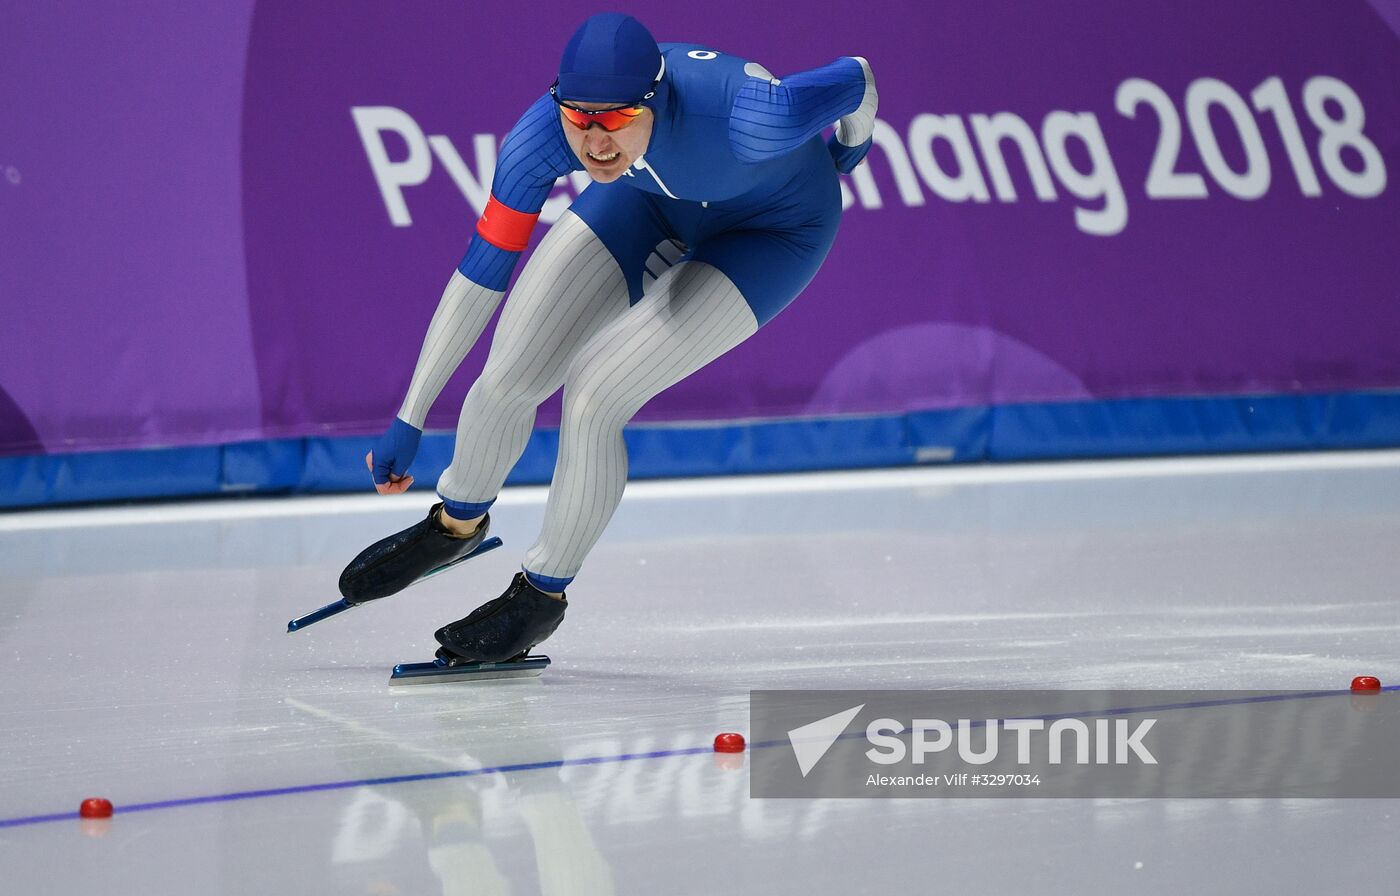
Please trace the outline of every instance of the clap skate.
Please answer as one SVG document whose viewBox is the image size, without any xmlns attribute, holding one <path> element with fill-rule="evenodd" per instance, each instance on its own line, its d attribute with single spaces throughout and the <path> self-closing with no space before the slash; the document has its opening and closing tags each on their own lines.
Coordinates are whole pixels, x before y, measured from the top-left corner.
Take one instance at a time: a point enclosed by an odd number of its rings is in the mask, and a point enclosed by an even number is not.
<svg viewBox="0 0 1400 896">
<path fill-rule="evenodd" d="M 538 676 L 550 663 L 548 656 L 530 654 L 531 649 L 549 637 L 563 620 L 567 606 L 566 600 L 552 598 L 532 586 L 524 573 L 518 573 L 504 594 L 479 607 L 466 617 L 437 630 L 435 637 L 441 646 L 434 662 L 396 665 L 390 684 L 419 684 L 458 679 L 488 679 Z"/>
<path fill-rule="evenodd" d="M 461 537 L 452 534 L 438 519 L 443 506 L 439 502 L 431 508 L 425 520 L 375 543 L 360 553 L 345 569 L 340 578 L 339 586 L 343 599 L 289 622 L 286 630 L 290 633 L 373 600 L 389 596 L 503 544 L 500 538 L 488 536 L 490 517 L 486 515 L 471 536 Z"/>
</svg>

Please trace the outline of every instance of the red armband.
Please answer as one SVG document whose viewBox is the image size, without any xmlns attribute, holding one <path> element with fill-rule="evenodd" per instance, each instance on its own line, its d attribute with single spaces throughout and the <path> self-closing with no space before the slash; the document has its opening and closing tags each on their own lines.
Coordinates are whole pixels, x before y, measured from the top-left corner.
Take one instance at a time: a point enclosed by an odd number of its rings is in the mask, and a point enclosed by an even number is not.
<svg viewBox="0 0 1400 896">
<path fill-rule="evenodd" d="M 477 225 L 477 232 L 488 242 L 501 249 L 514 252 L 522 251 L 527 247 L 530 235 L 539 217 L 539 213 L 528 214 L 517 211 L 502 203 L 492 195 Z"/>
</svg>

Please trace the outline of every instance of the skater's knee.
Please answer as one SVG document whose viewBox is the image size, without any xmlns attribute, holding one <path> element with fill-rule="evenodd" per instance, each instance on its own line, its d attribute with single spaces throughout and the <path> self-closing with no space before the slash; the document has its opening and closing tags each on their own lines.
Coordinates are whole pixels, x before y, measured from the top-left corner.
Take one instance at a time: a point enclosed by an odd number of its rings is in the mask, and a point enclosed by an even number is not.
<svg viewBox="0 0 1400 896">
<path fill-rule="evenodd" d="M 517 406 L 526 406 L 539 403 L 547 394 L 520 371 L 513 370 L 508 366 L 496 366 L 488 365 L 472 386 L 468 396 L 471 401 L 488 405 Z"/>
<path fill-rule="evenodd" d="M 636 411 L 631 406 L 635 389 L 629 389 L 626 378 L 617 376 L 611 366 L 604 363 L 582 364 L 571 371 L 564 388 L 564 426 L 585 422 L 608 421 L 621 425 Z"/>
<path fill-rule="evenodd" d="M 588 421 L 597 421 L 614 415 L 612 411 L 614 400 L 605 389 L 597 385 L 585 383 L 567 383 L 565 389 L 562 426 L 569 427 Z"/>
</svg>

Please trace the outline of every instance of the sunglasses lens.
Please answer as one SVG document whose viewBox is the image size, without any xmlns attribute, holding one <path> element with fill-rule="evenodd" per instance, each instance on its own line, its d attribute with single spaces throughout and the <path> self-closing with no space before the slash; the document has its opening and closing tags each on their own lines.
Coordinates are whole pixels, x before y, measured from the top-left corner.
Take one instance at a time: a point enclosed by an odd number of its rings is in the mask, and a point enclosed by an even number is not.
<svg viewBox="0 0 1400 896">
<path fill-rule="evenodd" d="M 634 107 L 596 112 L 588 112 L 565 106 L 560 106 L 563 116 L 573 125 L 581 129 L 586 129 L 592 124 L 597 123 L 606 131 L 615 131 L 632 123 L 642 113 L 642 107 Z"/>
<path fill-rule="evenodd" d="M 581 129 L 585 129 L 592 123 L 592 117 L 582 112 L 566 106 L 560 106 L 561 113 L 568 122 Z"/>
</svg>

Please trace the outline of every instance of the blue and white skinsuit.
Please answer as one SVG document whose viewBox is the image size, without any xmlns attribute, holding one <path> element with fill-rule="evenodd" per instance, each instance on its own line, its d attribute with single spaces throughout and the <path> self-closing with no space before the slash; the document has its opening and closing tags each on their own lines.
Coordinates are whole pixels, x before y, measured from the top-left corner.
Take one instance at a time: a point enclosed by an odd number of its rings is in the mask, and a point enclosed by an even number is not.
<svg viewBox="0 0 1400 896">
<path fill-rule="evenodd" d="M 813 278 L 834 241 L 841 212 L 838 173 L 853 170 L 870 146 L 878 97 L 866 60 L 854 56 L 779 80 L 755 64 L 696 45 L 663 43 L 664 75 L 650 104 L 655 119 L 647 149 L 617 181 L 590 184 L 546 235 L 522 271 L 496 328 L 488 361 L 463 404 L 452 462 L 436 486 L 451 517 L 470 520 L 488 509 L 528 442 L 538 405 L 562 385 L 565 391 L 559 453 L 541 534 L 522 564 L 535 586 L 547 591 L 564 591 L 621 500 L 628 470 L 622 427 L 649 399 L 746 340 L 798 295 Z M 492 186 L 492 200 L 432 320 L 406 397 L 391 429 L 376 447 L 376 473 L 404 474 L 411 448 L 394 457 L 397 435 L 421 430 L 431 404 L 497 308 L 533 223 L 560 175 L 585 169 L 568 144 L 556 104 L 548 93 L 529 108 L 504 141 Z M 819 134 L 834 122 L 837 133 L 825 144 Z"/>
</svg>

